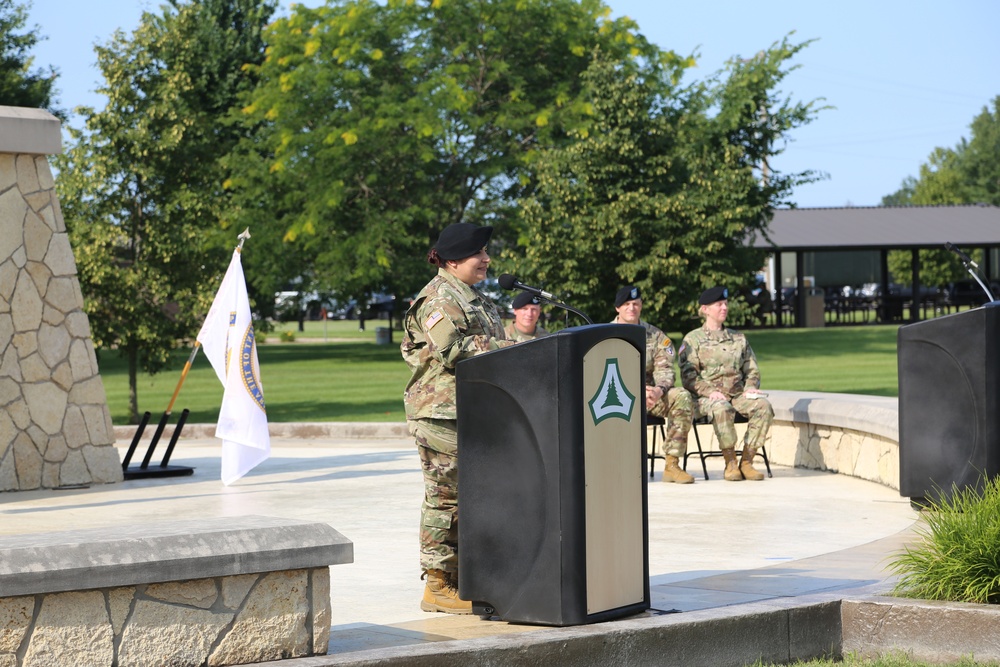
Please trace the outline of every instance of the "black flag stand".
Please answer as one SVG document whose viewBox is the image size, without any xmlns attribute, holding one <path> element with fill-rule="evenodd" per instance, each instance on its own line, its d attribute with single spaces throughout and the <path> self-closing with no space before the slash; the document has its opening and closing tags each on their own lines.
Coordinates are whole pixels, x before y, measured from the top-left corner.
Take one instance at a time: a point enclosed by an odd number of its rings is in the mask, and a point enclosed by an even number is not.
<svg viewBox="0 0 1000 667">
<path fill-rule="evenodd" d="M 122 464 L 124 480 L 158 477 L 184 476 L 193 474 L 194 468 L 186 466 L 169 466 L 169 460 L 189 413 L 188 409 L 183 410 L 172 435 L 166 451 L 159 465 L 153 467 L 149 465 L 155 449 L 164 429 L 171 415 L 169 409 L 162 416 L 141 464 L 137 467 L 128 467 L 151 415 L 148 411 L 144 413 L 143 419 L 137 429 Z"/>
<path fill-rule="evenodd" d="M 151 415 L 146 411 L 134 435 L 122 464 L 124 480 L 157 477 L 183 476 L 193 474 L 193 468 L 185 466 L 169 466 L 169 460 L 189 413 L 188 409 L 183 409 L 160 465 L 150 468 L 150 463 L 155 449 L 171 416 L 173 406 L 200 347 L 197 341 L 183 369 L 178 383 L 166 409 L 159 422 L 140 466 L 130 468 L 129 465 Z"/>
</svg>

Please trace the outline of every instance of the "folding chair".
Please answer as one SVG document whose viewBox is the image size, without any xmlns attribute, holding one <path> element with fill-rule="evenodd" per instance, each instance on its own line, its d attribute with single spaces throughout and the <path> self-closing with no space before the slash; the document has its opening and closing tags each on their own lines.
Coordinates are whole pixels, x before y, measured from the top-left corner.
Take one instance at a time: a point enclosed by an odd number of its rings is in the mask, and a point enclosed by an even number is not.
<svg viewBox="0 0 1000 667">
<path fill-rule="evenodd" d="M 651 440 L 651 444 L 647 452 L 647 457 L 649 461 L 650 472 L 649 475 L 651 479 L 654 477 L 655 459 L 664 459 L 663 453 L 658 453 L 657 447 L 658 435 L 666 442 L 665 427 L 666 420 L 663 418 L 647 414 L 646 418 L 647 422 L 647 427 L 653 427 L 653 436 Z"/>
<path fill-rule="evenodd" d="M 709 480 L 705 459 L 712 457 L 719 457 L 723 456 L 722 450 L 717 450 L 705 451 L 702 447 L 698 433 L 698 426 L 712 423 L 711 418 L 707 415 L 696 418 L 692 423 L 692 430 L 694 434 L 697 447 L 697 454 L 700 459 L 705 480 Z M 764 461 L 768 477 L 773 477 L 765 447 L 761 446 L 759 450 Z M 748 420 L 746 416 L 738 412 L 735 413 L 734 423 L 739 424 L 747 423 Z M 687 451 L 684 456 L 683 467 L 686 472 L 688 457 L 694 455 L 691 451 Z M 741 464 L 742 454 L 742 450 L 737 448 Z"/>
</svg>

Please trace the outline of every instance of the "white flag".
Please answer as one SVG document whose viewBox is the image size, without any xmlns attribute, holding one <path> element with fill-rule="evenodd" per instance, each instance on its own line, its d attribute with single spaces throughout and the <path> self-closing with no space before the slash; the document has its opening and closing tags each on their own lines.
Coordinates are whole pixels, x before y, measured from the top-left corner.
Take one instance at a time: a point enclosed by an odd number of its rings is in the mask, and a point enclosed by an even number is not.
<svg viewBox="0 0 1000 667">
<path fill-rule="evenodd" d="M 240 253 L 237 249 L 234 254 L 226 274 L 197 338 L 224 387 L 224 394 L 215 436 L 223 440 L 221 480 L 225 485 L 231 484 L 267 458 L 270 453 L 270 441 L 252 321 Z"/>
</svg>

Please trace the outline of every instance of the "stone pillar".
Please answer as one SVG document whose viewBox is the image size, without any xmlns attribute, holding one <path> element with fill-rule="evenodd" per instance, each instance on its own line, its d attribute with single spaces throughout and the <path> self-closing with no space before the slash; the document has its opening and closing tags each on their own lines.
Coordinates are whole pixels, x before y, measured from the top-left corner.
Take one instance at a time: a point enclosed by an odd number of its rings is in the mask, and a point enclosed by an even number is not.
<svg viewBox="0 0 1000 667">
<path fill-rule="evenodd" d="M 0 491 L 21 490 L 122 481 L 122 473 L 105 394 L 99 372 L 72 251 L 55 191 L 53 178 L 46 156 L 62 152 L 59 120 L 43 110 L 0 106 Z"/>
</svg>

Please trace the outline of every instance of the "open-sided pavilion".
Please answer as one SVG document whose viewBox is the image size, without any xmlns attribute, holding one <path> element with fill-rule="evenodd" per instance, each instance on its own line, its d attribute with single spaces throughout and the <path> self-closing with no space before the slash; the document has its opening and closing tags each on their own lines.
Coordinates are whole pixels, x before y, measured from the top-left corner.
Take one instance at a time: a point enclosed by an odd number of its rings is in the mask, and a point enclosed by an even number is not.
<svg viewBox="0 0 1000 667">
<path fill-rule="evenodd" d="M 983 204 L 971 205 L 776 209 L 766 237 L 754 238 L 752 247 L 768 249 L 772 253 L 769 268 L 776 294 L 777 325 L 809 326 L 810 302 L 823 297 L 825 310 L 834 311 L 837 317 L 885 322 L 900 321 L 907 306 L 910 321 L 921 320 L 921 306 L 939 310 L 956 305 L 952 295 L 940 295 L 936 289 L 922 289 L 919 249 L 943 249 L 948 242 L 968 254 L 977 249 L 983 249 L 982 262 L 978 268 L 987 287 L 1000 277 L 1000 207 Z M 889 282 L 888 255 L 890 250 L 909 250 L 912 254 L 911 286 L 899 289 Z M 981 303 L 987 299 L 986 293 L 974 284 L 968 303 Z M 837 292 L 841 287 L 867 285 L 861 294 L 856 288 Z M 915 308 L 912 294 L 920 295 Z"/>
</svg>

